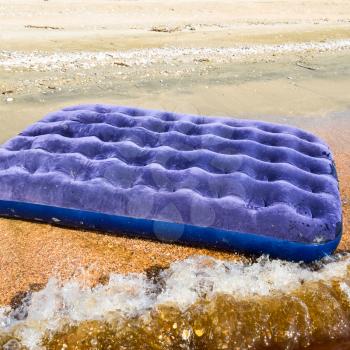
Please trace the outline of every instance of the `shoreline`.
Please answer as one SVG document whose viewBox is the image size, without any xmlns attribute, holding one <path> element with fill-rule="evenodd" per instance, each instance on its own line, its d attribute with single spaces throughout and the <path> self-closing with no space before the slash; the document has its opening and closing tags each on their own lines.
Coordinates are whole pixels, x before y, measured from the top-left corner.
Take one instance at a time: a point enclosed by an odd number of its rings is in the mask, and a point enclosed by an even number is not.
<svg viewBox="0 0 350 350">
<path fill-rule="evenodd" d="M 140 49 L 134 50 L 104 51 L 54 52 L 55 53 L 37 51 L 28 54 L 24 52 L 0 50 L 0 67 L 7 71 L 19 69 L 32 70 L 40 72 L 44 72 L 54 70 L 71 69 L 75 70 L 80 69 L 89 69 L 98 67 L 118 65 L 123 67 L 137 66 L 146 67 L 153 64 L 182 64 L 208 62 L 213 63 L 228 63 L 243 59 L 247 60 L 252 59 L 262 59 L 266 60 L 277 55 L 294 54 L 301 54 L 306 52 L 310 55 L 316 52 L 320 54 L 324 52 L 337 52 L 346 50 L 350 50 L 350 39 L 343 39 L 339 40 L 331 40 L 319 42 L 301 42 L 270 45 L 268 44 L 260 44 L 229 47 L 197 48 L 178 48 L 172 47 Z M 305 65 L 300 64 L 302 68 L 313 70 L 318 69 Z"/>
</svg>

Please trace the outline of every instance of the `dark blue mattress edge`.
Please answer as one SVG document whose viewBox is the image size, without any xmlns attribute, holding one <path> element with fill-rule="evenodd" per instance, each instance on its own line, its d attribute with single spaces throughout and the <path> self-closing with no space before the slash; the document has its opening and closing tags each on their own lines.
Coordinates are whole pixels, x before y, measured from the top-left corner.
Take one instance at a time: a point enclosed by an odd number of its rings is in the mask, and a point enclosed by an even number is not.
<svg viewBox="0 0 350 350">
<path fill-rule="evenodd" d="M 243 233 L 219 229 L 160 221 L 107 214 L 103 213 L 24 202 L 0 200 L 0 216 L 50 223 L 62 226 L 103 231 L 110 233 L 117 233 L 128 232 L 130 236 L 163 241 L 170 243 L 177 243 L 218 249 L 259 255 L 266 254 L 273 258 L 295 261 L 311 262 L 332 254 L 340 242 L 342 234 L 342 225 L 340 225 L 337 237 L 333 240 L 321 243 L 302 243 L 249 233 Z"/>
</svg>

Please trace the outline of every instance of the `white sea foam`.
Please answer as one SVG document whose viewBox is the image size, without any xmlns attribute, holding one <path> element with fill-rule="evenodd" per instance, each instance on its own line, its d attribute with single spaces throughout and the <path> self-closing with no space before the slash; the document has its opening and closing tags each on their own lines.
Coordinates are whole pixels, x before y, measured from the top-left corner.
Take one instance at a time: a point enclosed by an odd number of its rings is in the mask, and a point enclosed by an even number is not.
<svg viewBox="0 0 350 350">
<path fill-rule="evenodd" d="M 299 287 L 303 283 L 307 281 L 312 281 L 329 280 L 336 277 L 341 277 L 346 274 L 347 268 L 350 264 L 350 257 L 345 259 L 340 262 L 333 262 L 326 265 L 319 271 L 312 271 L 297 264 L 278 260 L 268 260 L 264 257 L 260 258 L 257 262 L 251 265 L 246 265 L 241 262 L 228 262 L 200 257 L 196 257 L 172 264 L 170 268 L 164 272 L 166 283 L 166 288 L 161 294 L 157 296 L 157 303 L 161 304 L 169 302 L 174 302 L 183 309 L 195 302 L 201 295 L 205 295 L 210 298 L 217 293 L 222 293 L 234 295 L 238 297 L 261 296 L 265 296 L 274 293 L 286 293 Z"/>
<path fill-rule="evenodd" d="M 59 330 L 64 324 L 72 324 L 87 320 L 109 320 L 119 317 L 131 317 L 144 315 L 157 306 L 171 303 L 184 310 L 202 297 L 211 298 L 218 293 L 224 293 L 240 298 L 245 298 L 253 296 L 265 296 L 278 293 L 288 293 L 300 287 L 304 283 L 310 281 L 327 281 L 335 278 L 340 279 L 346 276 L 350 263 L 349 255 L 323 265 L 319 270 L 313 271 L 296 263 L 285 262 L 278 260 L 270 260 L 265 257 L 260 258 L 257 262 L 249 265 L 239 262 L 228 262 L 201 256 L 197 256 L 173 263 L 168 269 L 161 272 L 159 277 L 163 282 L 157 287 L 152 279 L 148 279 L 144 274 L 112 274 L 108 283 L 91 288 L 74 279 L 62 284 L 55 278 L 50 279 L 45 288 L 24 299 L 22 305 L 14 311 L 9 308 L 0 308 L 0 333 L 8 333 L 21 340 L 22 344 L 31 349 L 37 348 L 46 332 Z M 350 299 L 349 286 L 345 283 L 341 283 L 341 288 L 345 298 Z"/>
<path fill-rule="evenodd" d="M 182 63 L 191 62 L 195 59 L 202 58 L 206 58 L 213 62 L 229 62 L 233 60 L 248 56 L 279 54 L 294 52 L 296 53 L 308 50 L 327 51 L 336 51 L 350 49 L 350 39 L 344 39 L 342 40 L 336 40 L 320 42 L 313 42 L 261 45 L 209 48 L 177 48 L 173 47 L 163 48 L 152 48 L 122 51 L 92 52 L 83 51 L 77 52 L 55 52 L 55 53 L 36 51 L 30 53 L 26 52 L 0 51 L 0 67 L 7 69 L 21 68 L 47 71 L 52 70 L 58 70 L 63 68 L 80 69 L 88 69 L 99 66 L 112 65 L 119 61 L 125 62 L 129 65 L 144 66 L 156 63 L 164 63 L 171 64 L 175 62 Z"/>
</svg>

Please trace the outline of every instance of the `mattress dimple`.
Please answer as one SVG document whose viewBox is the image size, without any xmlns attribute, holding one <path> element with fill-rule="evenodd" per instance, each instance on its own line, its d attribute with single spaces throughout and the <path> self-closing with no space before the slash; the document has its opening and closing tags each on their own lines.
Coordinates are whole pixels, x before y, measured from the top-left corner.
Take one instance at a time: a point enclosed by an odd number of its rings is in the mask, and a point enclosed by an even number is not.
<svg viewBox="0 0 350 350">
<path fill-rule="evenodd" d="M 210 227 L 246 233 L 252 233 L 301 242 L 320 242 L 334 239 L 341 219 L 340 198 L 333 160 L 329 148 L 314 135 L 292 127 L 256 121 L 197 116 L 105 105 L 83 105 L 63 109 L 30 126 L 18 136 L 11 139 L 0 150 L 0 199 L 21 201 L 121 215 Z"/>
</svg>

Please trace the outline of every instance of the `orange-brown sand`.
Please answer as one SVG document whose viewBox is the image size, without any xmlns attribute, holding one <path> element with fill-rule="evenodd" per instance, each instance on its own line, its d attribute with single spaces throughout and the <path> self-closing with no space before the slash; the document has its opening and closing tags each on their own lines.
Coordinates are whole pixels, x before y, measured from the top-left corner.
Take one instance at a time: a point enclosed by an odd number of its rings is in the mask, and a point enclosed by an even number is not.
<svg viewBox="0 0 350 350">
<path fill-rule="evenodd" d="M 350 153 L 344 154 L 336 154 L 336 158 L 339 180 L 340 178 L 340 188 L 343 210 L 343 235 L 342 240 L 338 248 L 340 250 L 350 250 L 350 237 L 349 233 L 350 225 Z"/>
<path fill-rule="evenodd" d="M 62 228 L 49 225 L 27 222 L 19 220 L 0 219 L 1 248 L 0 253 L 0 304 L 9 304 L 14 296 L 31 288 L 37 288 L 46 283 L 49 277 L 55 276 L 64 279 L 72 277 L 82 278 L 93 283 L 107 278 L 110 272 L 124 273 L 135 272 L 140 272 L 153 267 L 165 267 L 176 260 L 183 259 L 195 254 L 211 256 L 228 260 L 238 259 L 238 255 L 227 253 L 161 243 L 138 239 L 109 235 L 93 232 Z"/>
</svg>

